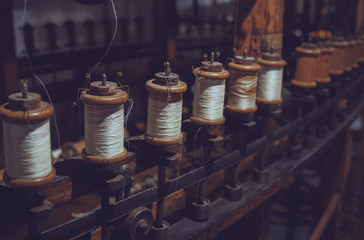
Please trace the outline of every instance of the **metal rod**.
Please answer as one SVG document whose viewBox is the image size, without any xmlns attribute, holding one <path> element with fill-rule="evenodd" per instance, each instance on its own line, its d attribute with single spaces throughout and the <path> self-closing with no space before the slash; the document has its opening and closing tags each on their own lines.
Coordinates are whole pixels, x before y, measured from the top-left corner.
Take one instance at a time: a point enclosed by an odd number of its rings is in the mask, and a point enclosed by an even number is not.
<svg viewBox="0 0 364 240">
<path fill-rule="evenodd" d="M 103 73 L 102 76 L 102 86 L 106 86 L 107 77 L 105 73 Z"/>
<path fill-rule="evenodd" d="M 163 227 L 164 209 L 164 197 L 161 197 L 161 198 L 157 203 L 156 219 L 157 227 Z M 159 187 L 164 185 L 165 184 L 166 168 L 165 166 L 160 164 L 158 168 L 158 185 Z"/>
</svg>

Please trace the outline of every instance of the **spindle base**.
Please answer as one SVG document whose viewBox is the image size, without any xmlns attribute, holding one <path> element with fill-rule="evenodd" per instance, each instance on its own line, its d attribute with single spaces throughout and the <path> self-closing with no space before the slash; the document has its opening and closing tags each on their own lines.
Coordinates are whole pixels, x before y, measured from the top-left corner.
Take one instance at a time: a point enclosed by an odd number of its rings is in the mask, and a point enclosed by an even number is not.
<svg viewBox="0 0 364 240">
<path fill-rule="evenodd" d="M 254 169 L 253 176 L 253 180 L 254 182 L 262 184 L 262 183 L 266 183 L 268 180 L 268 176 L 269 172 L 266 170 L 264 170 Z"/>
<path fill-rule="evenodd" d="M 237 201 L 241 200 L 242 196 L 242 186 L 239 184 L 235 186 L 227 185 L 225 185 L 225 193 L 224 197 L 226 200 L 233 201 Z"/>
<path fill-rule="evenodd" d="M 88 162 L 92 164 L 99 165 L 104 165 L 111 164 L 117 162 L 119 162 L 125 159 L 127 155 L 127 151 L 124 147 L 124 151 L 118 155 L 115 155 L 117 156 L 107 158 L 103 156 L 96 156 L 88 154 L 84 147 L 81 154 L 83 159 Z"/>
<path fill-rule="evenodd" d="M 318 138 L 322 138 L 326 137 L 328 129 L 329 128 L 325 125 L 320 125 L 317 129 L 317 134 Z"/>
<path fill-rule="evenodd" d="M 288 147 L 287 156 L 290 159 L 296 159 L 300 158 L 301 154 L 302 146 L 300 145 L 295 146 L 290 144 Z"/>
<path fill-rule="evenodd" d="M 312 148 L 314 147 L 316 143 L 316 139 L 315 136 L 311 136 L 307 135 L 304 138 L 304 145 L 308 148 Z"/>
<path fill-rule="evenodd" d="M 336 128 L 337 124 L 337 118 L 334 116 L 333 116 L 329 119 L 328 126 L 331 130 L 332 129 Z"/>
<path fill-rule="evenodd" d="M 31 188 L 41 186 L 46 184 L 50 182 L 54 179 L 56 175 L 56 171 L 55 168 L 52 167 L 52 169 L 51 173 L 44 177 L 32 179 L 28 179 L 14 178 L 8 176 L 6 170 L 4 171 L 3 175 L 3 179 L 6 184 L 14 188 Z"/>
<path fill-rule="evenodd" d="M 150 235 L 152 240 L 165 240 L 167 239 L 167 235 L 169 228 L 170 225 L 169 224 L 167 221 L 163 221 L 162 226 L 152 226 L 150 230 Z"/>
<path fill-rule="evenodd" d="M 177 137 L 179 138 L 171 139 L 164 139 L 153 137 L 149 135 L 145 134 L 144 137 L 146 141 L 147 142 L 154 145 L 161 146 L 167 145 L 176 144 L 181 142 L 183 138 L 183 134 L 181 132 L 179 136 Z"/>
<path fill-rule="evenodd" d="M 208 219 L 209 217 L 209 213 L 210 201 L 209 199 L 205 199 L 202 203 L 196 202 L 192 202 L 191 208 L 192 214 L 192 219 L 198 221 L 204 221 Z"/>
</svg>

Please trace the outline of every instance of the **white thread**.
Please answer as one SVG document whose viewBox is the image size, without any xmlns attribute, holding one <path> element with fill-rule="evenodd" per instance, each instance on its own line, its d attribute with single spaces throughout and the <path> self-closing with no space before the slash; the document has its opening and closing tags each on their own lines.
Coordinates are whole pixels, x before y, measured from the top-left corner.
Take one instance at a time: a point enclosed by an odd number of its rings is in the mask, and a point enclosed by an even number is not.
<svg viewBox="0 0 364 240">
<path fill-rule="evenodd" d="M 223 117 L 224 100 L 225 92 L 225 79 L 210 79 L 206 78 L 196 77 L 195 86 L 193 105 L 193 116 L 203 119 L 213 121 L 219 119 Z"/>
<path fill-rule="evenodd" d="M 243 110 L 252 109 L 250 108 L 255 108 L 256 97 L 257 77 L 256 75 L 251 76 L 242 76 L 241 72 L 231 69 L 230 72 L 229 86 L 228 105 L 239 108 Z"/>
<path fill-rule="evenodd" d="M 147 134 L 150 136 L 167 140 L 170 139 L 175 139 L 180 137 L 181 131 L 182 107 L 182 101 L 167 103 L 169 102 L 163 102 L 155 100 L 149 97 L 148 102 L 148 109 L 147 130 Z"/>
<path fill-rule="evenodd" d="M 96 156 L 100 156 L 108 158 L 114 157 L 120 154 L 124 151 L 124 104 L 118 105 L 97 105 L 85 104 L 85 151 L 89 154 Z"/>
<path fill-rule="evenodd" d="M 259 73 L 259 76 L 257 90 L 257 97 L 270 101 L 279 100 L 281 99 L 282 82 L 283 72 L 283 67 L 276 67 L 264 65 L 262 65 L 262 67 Z"/>
<path fill-rule="evenodd" d="M 7 175 L 13 178 L 20 178 L 31 179 L 44 177 L 51 173 L 52 169 L 50 135 L 50 130 L 49 119 L 48 119 L 40 123 L 31 123 L 24 125 L 13 124 L 3 121 L 3 127 L 5 154 L 5 159 Z"/>
</svg>

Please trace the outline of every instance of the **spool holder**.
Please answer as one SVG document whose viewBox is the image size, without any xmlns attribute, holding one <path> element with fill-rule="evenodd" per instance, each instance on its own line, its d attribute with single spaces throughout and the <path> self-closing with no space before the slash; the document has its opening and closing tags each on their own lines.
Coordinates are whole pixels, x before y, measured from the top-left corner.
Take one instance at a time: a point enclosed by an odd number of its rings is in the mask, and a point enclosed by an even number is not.
<svg viewBox="0 0 364 240">
<path fill-rule="evenodd" d="M 209 167 L 214 160 L 212 157 L 211 152 L 215 149 L 221 147 L 225 139 L 221 136 L 216 136 L 219 134 L 211 131 L 211 126 L 202 126 L 202 133 L 198 136 L 198 141 L 201 145 L 203 149 L 203 157 L 204 157 L 202 165 L 204 169 L 204 179 L 195 186 L 196 196 L 195 194 L 195 199 L 191 204 L 191 218 L 196 221 L 204 221 L 208 219 L 210 214 L 210 210 L 209 208 L 210 204 L 210 200 L 206 196 L 206 180 L 208 176 L 212 174 L 210 167 Z"/>
<path fill-rule="evenodd" d="M 166 221 L 164 221 L 164 197 L 167 196 L 168 188 L 169 186 L 167 181 L 166 183 L 166 168 L 173 168 L 177 166 L 178 162 L 181 157 L 180 154 L 172 152 L 166 151 L 161 146 L 159 155 L 157 160 L 158 164 L 158 191 L 159 201 L 157 201 L 156 220 L 150 231 L 151 237 L 154 240 L 162 240 L 166 239 L 169 227 L 169 223 Z"/>
<path fill-rule="evenodd" d="M 123 197 L 122 193 L 124 187 L 126 183 L 126 180 L 124 176 L 120 174 L 119 174 L 114 177 L 114 178 L 107 180 L 103 181 L 101 184 L 101 209 L 106 212 L 110 212 L 111 210 L 110 211 L 111 206 L 110 197 L 115 197 L 115 202 L 121 201 Z M 105 223 L 101 225 L 101 230 L 102 240 L 110 240 L 110 236 L 111 226 L 108 222 Z"/>
<path fill-rule="evenodd" d="M 256 127 L 256 123 L 254 120 L 254 113 L 241 113 L 239 114 L 235 114 L 232 117 L 232 129 L 238 129 L 232 132 L 234 141 L 232 141 L 236 143 L 236 148 L 240 149 L 247 145 L 255 137 L 250 137 L 255 134 Z M 237 201 L 241 200 L 242 196 L 242 185 L 239 181 L 238 163 L 225 170 L 226 185 L 225 186 L 224 198 L 230 201 Z"/>
<path fill-rule="evenodd" d="M 259 104 L 258 111 L 258 119 L 262 119 L 259 124 L 261 125 L 260 129 L 262 129 L 260 135 L 262 136 L 266 135 L 269 139 L 273 131 L 272 126 L 273 122 L 276 122 L 278 124 L 283 123 L 282 113 L 281 109 L 280 104 L 257 103 Z M 267 155 L 267 147 L 259 152 L 256 158 L 256 165 L 253 172 L 253 181 L 261 184 L 267 182 L 269 177 L 269 172 L 265 166 Z"/>
<path fill-rule="evenodd" d="M 296 117 L 298 118 L 310 112 L 316 106 L 315 89 L 308 89 L 295 86 L 290 90 L 294 93 L 293 94 L 292 102 L 296 110 Z M 298 129 L 290 134 L 288 146 L 287 157 L 291 159 L 297 159 L 300 157 L 302 148 L 303 147 L 299 139 L 301 135 Z M 316 134 L 315 125 L 314 123 L 309 123 L 305 128 L 309 130 L 304 131 L 309 133 L 304 135 L 304 142 L 305 146 L 314 146 L 315 142 L 315 138 Z"/>
</svg>

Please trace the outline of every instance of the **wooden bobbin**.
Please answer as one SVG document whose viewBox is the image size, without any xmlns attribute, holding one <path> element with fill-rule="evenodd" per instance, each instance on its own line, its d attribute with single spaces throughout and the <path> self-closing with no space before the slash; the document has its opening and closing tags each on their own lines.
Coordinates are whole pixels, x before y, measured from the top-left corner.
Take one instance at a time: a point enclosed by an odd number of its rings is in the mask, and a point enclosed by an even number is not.
<svg viewBox="0 0 364 240">
<path fill-rule="evenodd" d="M 117 88 L 117 84 L 113 82 L 107 81 L 95 81 L 90 84 L 90 89 L 81 93 L 81 101 L 85 104 L 101 106 L 120 105 L 125 103 L 128 99 L 128 94 L 124 91 Z M 117 155 L 112 157 L 98 156 L 92 155 L 86 152 L 86 146 L 81 153 L 83 159 L 88 162 L 92 164 L 99 165 L 105 165 L 121 161 L 125 159 L 127 155 L 127 150 L 124 148 L 123 152 Z"/>
<path fill-rule="evenodd" d="M 364 33 L 360 34 L 360 37 L 362 41 L 360 49 L 360 54 L 359 61 L 360 63 L 364 63 L 364 34 L 362 34 Z"/>
<path fill-rule="evenodd" d="M 258 77 L 257 76 L 258 72 L 261 68 L 261 67 L 256 61 L 254 57 L 250 57 L 245 55 L 243 56 L 235 56 L 233 61 L 228 64 L 230 72 L 232 70 L 239 72 L 239 76 L 243 77 L 250 78 L 253 80 Z M 227 104 L 226 109 L 232 112 L 245 114 L 246 113 L 253 113 L 257 111 L 257 107 L 256 105 L 252 108 L 247 109 L 243 109 Z M 254 90 L 256 93 L 256 87 Z"/>
<path fill-rule="evenodd" d="M 300 46 L 296 48 L 297 57 L 296 66 L 295 78 L 291 80 L 291 83 L 296 86 L 302 88 L 315 88 L 317 84 L 315 80 L 316 78 L 317 67 L 318 57 L 322 51 L 314 44 L 310 43 L 305 43 Z"/>
<path fill-rule="evenodd" d="M 25 92 L 21 93 L 15 93 L 9 96 L 9 102 L 5 103 L 0 106 L 0 118 L 7 123 L 23 125 L 40 123 L 50 118 L 53 113 L 53 106 L 47 102 L 41 101 L 41 97 L 39 94 L 30 92 Z M 23 178 L 13 178 L 7 174 L 6 170 L 4 171 L 3 176 L 5 183 L 12 187 L 17 188 L 31 188 L 43 185 L 53 180 L 56 176 L 56 172 L 53 166 L 51 172 L 46 176 L 42 177 L 29 179 Z M 49 156 L 49 161 L 51 161 L 51 156 Z"/>
<path fill-rule="evenodd" d="M 187 86 L 185 82 L 179 80 L 179 76 L 177 74 L 168 72 L 169 67 L 167 64 L 167 68 L 166 72 L 160 72 L 155 74 L 155 78 L 147 81 L 146 83 L 146 87 L 149 93 L 149 97 L 156 101 L 165 102 L 168 100 L 168 96 L 170 96 L 169 102 L 172 103 L 178 102 L 183 100 L 183 93 L 187 90 Z M 169 145 L 175 144 L 180 142 L 183 138 L 182 132 L 177 138 L 173 139 L 164 139 L 151 136 L 145 133 L 145 140 L 149 143 L 160 146 Z M 168 85 L 166 84 L 168 80 Z"/>
<path fill-rule="evenodd" d="M 358 68 L 358 56 L 357 51 L 360 44 L 358 40 L 355 36 L 353 36 L 351 42 L 350 40 L 351 48 L 351 65 L 353 70 Z"/>
<path fill-rule="evenodd" d="M 358 34 L 356 34 L 355 37 L 356 42 L 355 51 L 355 61 L 357 66 L 359 66 L 359 64 L 361 61 L 361 51 L 363 43 L 363 41 L 360 35 Z"/>
<path fill-rule="evenodd" d="M 263 53 L 262 57 L 257 59 L 258 63 L 263 67 L 266 66 L 273 67 L 282 68 L 287 65 L 287 62 L 285 60 L 281 58 L 279 54 L 273 52 L 273 49 L 272 51 L 264 53 Z M 282 103 L 283 99 L 282 98 L 273 100 L 269 100 L 265 99 L 262 97 L 257 95 L 256 100 L 257 101 L 263 104 L 278 104 Z"/>
<path fill-rule="evenodd" d="M 355 42 L 351 38 L 347 39 L 348 44 L 345 49 L 344 72 L 349 72 L 353 69 L 354 65 L 353 54 L 354 56 L 354 49 L 356 42 Z"/>
<path fill-rule="evenodd" d="M 340 75 L 344 73 L 345 63 L 345 56 L 348 43 L 343 37 L 333 37 L 332 41 L 331 43 L 333 48 L 335 49 L 332 55 L 332 59 L 330 68 L 329 72 L 333 75 Z"/>
<path fill-rule="evenodd" d="M 330 76 L 330 67 L 332 60 L 332 54 L 334 53 L 335 49 L 330 45 L 326 42 L 327 43 L 320 43 L 319 46 L 321 53 L 318 57 L 318 66 L 316 78 L 317 83 L 323 84 L 327 84 L 331 81 Z"/>
<path fill-rule="evenodd" d="M 213 62 L 205 61 L 203 62 L 202 63 L 202 67 L 198 67 L 194 69 L 194 73 L 200 78 L 201 78 L 201 81 L 204 81 L 204 78 L 209 79 L 213 79 L 220 80 L 225 79 L 229 77 L 229 72 L 223 68 L 222 64 L 219 62 Z M 191 116 L 190 119 L 194 122 L 199 125 L 207 126 L 211 126 L 220 125 L 225 123 L 225 118 L 223 115 L 222 117 L 215 120 L 208 120 L 195 116 Z"/>
</svg>

